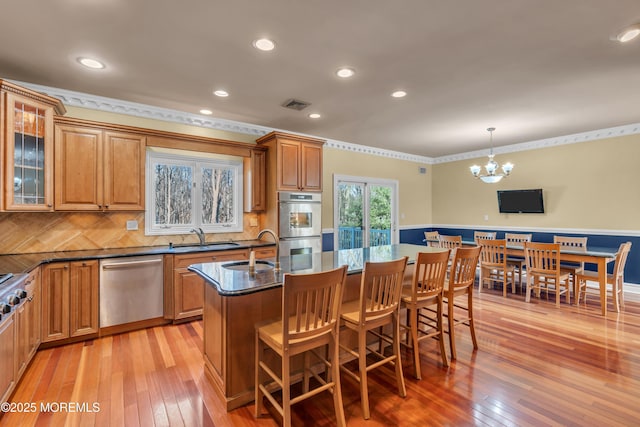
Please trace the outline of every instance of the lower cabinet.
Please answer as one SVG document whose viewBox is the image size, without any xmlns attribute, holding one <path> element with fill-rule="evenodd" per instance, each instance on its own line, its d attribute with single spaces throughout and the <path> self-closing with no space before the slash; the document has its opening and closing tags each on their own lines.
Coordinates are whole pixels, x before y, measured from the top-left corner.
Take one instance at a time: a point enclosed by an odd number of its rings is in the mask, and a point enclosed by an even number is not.
<svg viewBox="0 0 640 427">
<path fill-rule="evenodd" d="M 0 388 L 1 402 L 6 402 L 14 388 L 17 378 L 15 369 L 16 353 L 16 332 L 15 311 L 3 316 L 0 322 L 0 339 L 3 344 L 0 347 Z"/>
<path fill-rule="evenodd" d="M 174 320 L 181 320 L 191 318 L 198 316 L 202 316 L 204 303 L 204 281 L 201 277 L 187 269 L 190 265 L 200 263 L 217 262 L 231 260 L 244 260 L 248 259 L 249 250 L 233 250 L 229 251 L 220 251 L 179 255 L 174 255 L 174 270 L 173 274 Z"/>
<path fill-rule="evenodd" d="M 40 323 L 41 309 L 41 301 L 40 290 L 41 286 L 40 273 L 40 269 L 38 268 L 30 273 L 25 283 L 26 298 L 22 304 L 16 309 L 16 328 L 17 332 L 16 345 L 16 378 L 20 378 L 24 371 L 35 354 L 41 342 L 41 327 Z"/>
<path fill-rule="evenodd" d="M 54 263 L 44 266 L 42 272 L 42 343 L 55 341 L 98 333 L 99 329 L 99 265 L 97 260 L 89 260 L 64 263 Z"/>
<path fill-rule="evenodd" d="M 222 251 L 178 255 L 174 255 L 173 266 L 173 320 L 180 320 L 203 316 L 204 298 L 204 281 L 201 277 L 187 269 L 192 264 L 238 260 L 248 260 L 250 251 L 249 249 L 238 250 Z M 275 257 L 276 251 L 275 246 L 271 247 L 260 247 L 254 249 L 255 255 L 257 259 L 271 258 Z"/>
</svg>

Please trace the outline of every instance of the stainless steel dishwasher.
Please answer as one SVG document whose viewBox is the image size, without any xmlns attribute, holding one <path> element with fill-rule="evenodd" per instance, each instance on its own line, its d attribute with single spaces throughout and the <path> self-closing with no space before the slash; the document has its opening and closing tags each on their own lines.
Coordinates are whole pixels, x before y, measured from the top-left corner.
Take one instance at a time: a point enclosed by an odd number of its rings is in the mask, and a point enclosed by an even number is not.
<svg viewBox="0 0 640 427">
<path fill-rule="evenodd" d="M 161 255 L 128 257 L 101 260 L 100 265 L 100 324 L 101 328 L 161 317 L 164 315 L 163 260 Z"/>
</svg>

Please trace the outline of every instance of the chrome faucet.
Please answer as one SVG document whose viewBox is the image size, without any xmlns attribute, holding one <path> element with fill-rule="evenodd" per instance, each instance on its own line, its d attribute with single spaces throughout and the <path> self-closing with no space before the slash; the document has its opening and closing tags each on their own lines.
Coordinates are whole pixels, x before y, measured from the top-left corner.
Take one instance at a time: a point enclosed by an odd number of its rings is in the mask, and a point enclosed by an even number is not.
<svg viewBox="0 0 640 427">
<path fill-rule="evenodd" d="M 276 258 L 274 270 L 276 271 L 280 271 L 280 254 L 279 239 L 275 233 L 275 232 L 270 229 L 263 229 L 258 233 L 257 240 L 260 240 L 264 234 L 271 234 L 275 242 L 276 246 Z"/>
<path fill-rule="evenodd" d="M 198 236 L 199 240 L 201 246 L 205 244 L 205 236 L 203 230 L 200 228 L 193 228 L 189 231 L 194 233 Z"/>
</svg>

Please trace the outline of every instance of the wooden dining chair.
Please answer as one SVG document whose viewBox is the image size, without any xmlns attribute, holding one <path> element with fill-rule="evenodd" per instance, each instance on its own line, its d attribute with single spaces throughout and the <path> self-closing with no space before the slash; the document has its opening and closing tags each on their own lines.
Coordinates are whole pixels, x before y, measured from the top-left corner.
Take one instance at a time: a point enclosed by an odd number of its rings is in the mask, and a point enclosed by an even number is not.
<svg viewBox="0 0 640 427">
<path fill-rule="evenodd" d="M 462 236 L 458 235 L 439 235 L 439 247 L 447 249 L 453 249 L 462 246 Z"/>
<path fill-rule="evenodd" d="M 430 338 L 436 338 L 439 342 L 443 366 L 448 366 L 448 362 L 444 344 L 443 313 L 443 292 L 449 258 L 450 250 L 445 250 L 441 252 L 425 253 L 418 253 L 416 259 L 410 288 L 404 287 L 401 300 L 401 308 L 407 308 L 407 322 L 399 325 L 408 332 L 409 346 L 413 351 L 413 358 L 415 377 L 421 379 L 420 351 L 419 346 L 420 341 Z"/>
<path fill-rule="evenodd" d="M 560 244 L 561 249 L 569 249 L 586 252 L 587 248 L 587 237 L 574 237 L 554 235 L 554 243 Z M 561 262 L 561 271 L 570 273 L 570 280 L 573 286 L 574 295 L 577 295 L 576 275 L 582 273 L 584 270 L 584 263 Z"/>
<path fill-rule="evenodd" d="M 496 239 L 497 233 L 495 232 L 488 232 L 474 231 L 474 240 L 477 244 L 481 243 L 478 241 L 483 240 L 491 240 Z"/>
<path fill-rule="evenodd" d="M 515 266 L 507 264 L 507 255 L 506 240 L 502 239 L 498 240 L 481 239 L 477 241 L 482 248 L 480 255 L 479 293 L 481 292 L 485 282 L 488 282 L 488 286 L 492 286 L 495 283 L 501 283 L 503 290 L 503 296 L 506 297 L 508 284 L 510 281 L 512 288 L 512 293 L 515 293 Z"/>
<path fill-rule="evenodd" d="M 360 386 L 362 411 L 364 419 L 370 419 L 367 372 L 388 363 L 394 364 L 398 392 L 401 397 L 406 397 L 406 390 L 402 370 L 402 365 L 400 352 L 399 311 L 400 300 L 403 284 L 403 279 L 408 257 L 404 257 L 396 260 L 385 262 L 366 262 L 362 274 L 358 299 L 344 302 L 342 306 L 341 320 L 344 326 L 357 334 L 357 350 L 348 347 L 343 343 L 340 347 L 358 360 L 358 369 L 357 373 L 347 369 L 341 366 L 343 372 L 358 382 Z M 391 355 L 385 355 L 382 346 L 382 342 L 389 338 L 376 332 L 387 325 L 391 325 L 391 340 L 392 348 Z M 368 337 L 372 334 L 378 337 L 380 345 L 377 351 L 373 348 L 368 346 Z M 367 364 L 369 357 L 377 360 L 371 364 Z"/>
<path fill-rule="evenodd" d="M 518 284 L 521 290 L 524 270 L 526 265 L 526 261 L 523 257 L 509 256 L 508 255 L 507 262 L 508 265 L 514 266 L 514 270 L 518 277 Z M 523 247 L 524 242 L 532 242 L 532 234 L 509 233 L 505 233 L 505 238 L 507 246 L 514 246 Z"/>
<path fill-rule="evenodd" d="M 612 301 L 616 312 L 619 312 L 620 306 L 624 307 L 624 270 L 631 247 L 631 242 L 626 242 L 621 244 L 615 258 L 614 267 L 612 274 L 607 274 L 605 294 L 605 300 L 600 302 L 606 307 L 607 301 L 607 295 L 610 291 L 612 295 Z M 586 270 L 576 275 L 576 283 L 578 291 L 575 302 L 579 303 L 581 295 L 584 291 L 584 303 L 586 304 L 588 287 L 586 282 L 591 281 L 599 282 L 598 273 L 594 271 L 586 271 Z M 597 294 L 600 296 L 599 289 Z"/>
<path fill-rule="evenodd" d="M 462 247 L 454 249 L 453 260 L 448 277 L 445 282 L 444 293 L 444 303 L 447 307 L 447 313 L 446 313 L 448 328 L 445 332 L 449 335 L 449 339 L 451 355 L 452 360 L 456 359 L 455 334 L 455 326 L 460 325 L 465 325 L 469 327 L 474 349 L 478 348 L 475 330 L 473 314 L 473 287 L 475 280 L 475 274 L 481 248 L 480 246 L 472 246 L 468 247 Z M 464 299 L 467 303 L 456 303 L 456 299 Z M 461 315 L 461 311 L 467 314 Z M 457 311 L 457 317 L 455 317 Z"/>
<path fill-rule="evenodd" d="M 548 297 L 548 293 L 551 289 L 556 294 L 556 306 L 560 306 L 560 296 L 565 293 L 567 303 L 570 304 L 570 284 L 569 277 L 570 273 L 561 271 L 560 266 L 560 244 L 555 243 L 545 243 L 525 242 L 524 247 L 527 275 L 527 280 L 525 301 L 530 303 L 530 295 L 532 290 L 536 290 L 536 295 L 540 295 L 541 291 L 544 290 Z"/>
<path fill-rule="evenodd" d="M 434 247 L 438 247 L 439 245 L 439 232 L 437 231 L 427 231 L 429 232 L 424 232 L 425 240 L 426 245 L 429 246 Z"/>
<path fill-rule="evenodd" d="M 256 325 L 255 343 L 256 347 L 255 366 L 255 414 L 256 418 L 263 414 L 263 396 L 267 398 L 282 417 L 284 426 L 291 426 L 291 406 L 324 390 L 332 392 L 337 425 L 346 426 L 340 385 L 339 354 L 339 318 L 347 267 L 345 265 L 336 269 L 324 272 L 307 274 L 285 274 L 282 292 L 282 315 L 280 319 L 260 323 Z M 292 367 L 291 357 L 304 353 L 303 380 L 302 394 L 292 397 L 291 392 Z M 310 351 L 322 362 L 328 371 L 325 379 L 309 367 Z M 280 357 L 280 370 L 268 365 L 264 352 L 267 347 Z M 309 391 L 309 377 L 313 375 L 320 385 Z M 273 394 L 275 384 L 282 393 L 282 403 L 278 402 Z M 328 347 L 327 358 L 324 357 L 324 350 Z M 323 349 L 319 353 L 314 349 Z M 268 378 L 265 383 L 265 373 Z"/>
</svg>

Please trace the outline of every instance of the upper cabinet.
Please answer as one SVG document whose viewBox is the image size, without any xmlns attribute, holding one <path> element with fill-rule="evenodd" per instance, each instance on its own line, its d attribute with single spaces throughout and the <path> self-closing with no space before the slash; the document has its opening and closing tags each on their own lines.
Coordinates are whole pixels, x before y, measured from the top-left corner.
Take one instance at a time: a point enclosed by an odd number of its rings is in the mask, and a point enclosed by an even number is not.
<svg viewBox="0 0 640 427">
<path fill-rule="evenodd" d="M 268 165 L 269 173 L 272 178 L 275 172 L 275 191 L 322 191 L 322 148 L 324 140 L 279 132 L 272 132 L 256 140 L 257 144 L 268 147 L 269 158 Z M 274 170 L 269 169 L 271 165 L 275 166 Z"/>
<path fill-rule="evenodd" d="M 67 111 L 58 99 L 23 88 L 0 79 L 0 93 L 1 97 L 0 108 L 0 162 L 3 166 L 3 172 L 0 181 L 3 195 L 0 208 L 9 211 L 53 211 L 53 167 L 54 139 L 53 124 L 54 114 L 62 115 Z"/>
<path fill-rule="evenodd" d="M 256 147 L 251 150 L 250 157 L 244 159 L 244 208 L 245 212 L 258 212 L 266 210 L 266 158 L 267 150 L 263 147 Z"/>
<path fill-rule="evenodd" d="M 104 130 L 100 126 L 74 120 L 61 118 L 56 120 L 55 129 L 55 210 L 108 211 L 144 211 L 144 176 L 146 137 L 140 134 L 126 133 Z"/>
</svg>

